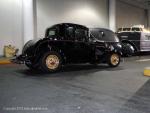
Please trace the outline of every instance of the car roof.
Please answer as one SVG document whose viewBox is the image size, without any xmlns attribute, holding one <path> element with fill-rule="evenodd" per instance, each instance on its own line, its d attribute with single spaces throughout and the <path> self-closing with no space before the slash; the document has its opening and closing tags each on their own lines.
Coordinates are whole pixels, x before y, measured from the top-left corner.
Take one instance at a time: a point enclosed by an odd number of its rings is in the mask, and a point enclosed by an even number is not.
<svg viewBox="0 0 150 113">
<path fill-rule="evenodd" d="M 108 31 L 114 33 L 112 30 L 104 28 L 90 28 L 90 30 L 95 30 Z"/>
<path fill-rule="evenodd" d="M 70 23 L 58 23 L 60 24 L 56 24 L 50 27 L 48 28 L 50 28 L 61 25 L 72 26 L 76 26 L 86 29 L 90 29 L 86 27 L 86 26 L 78 24 Z"/>
</svg>

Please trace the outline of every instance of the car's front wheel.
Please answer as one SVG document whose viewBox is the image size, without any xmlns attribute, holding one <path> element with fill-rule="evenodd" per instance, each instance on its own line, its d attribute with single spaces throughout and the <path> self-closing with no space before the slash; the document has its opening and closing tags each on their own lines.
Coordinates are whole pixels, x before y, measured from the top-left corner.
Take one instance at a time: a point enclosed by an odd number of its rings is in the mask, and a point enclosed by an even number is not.
<svg viewBox="0 0 150 113">
<path fill-rule="evenodd" d="M 41 66 L 41 70 L 45 72 L 55 72 L 59 70 L 61 66 L 62 62 L 61 56 L 56 52 L 50 51 L 52 52 L 48 52 L 44 54 L 41 58 L 41 62 L 40 60 Z"/>
<path fill-rule="evenodd" d="M 113 53 L 109 55 L 108 58 L 108 62 L 109 66 L 113 67 L 117 67 L 120 63 L 121 59 L 119 54 L 117 53 Z"/>
</svg>

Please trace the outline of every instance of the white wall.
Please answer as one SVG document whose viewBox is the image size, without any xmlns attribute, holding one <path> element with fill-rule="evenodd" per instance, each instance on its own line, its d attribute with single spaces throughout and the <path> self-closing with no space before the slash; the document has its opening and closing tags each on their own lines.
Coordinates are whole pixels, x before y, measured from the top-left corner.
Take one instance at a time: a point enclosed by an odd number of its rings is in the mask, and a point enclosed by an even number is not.
<svg viewBox="0 0 150 113">
<path fill-rule="evenodd" d="M 75 23 L 85 25 L 89 27 L 104 27 L 108 28 L 108 0 L 37 0 L 37 24 L 38 38 L 43 37 L 44 37 L 44 33 L 46 28 L 54 24 L 66 22 Z"/>
<path fill-rule="evenodd" d="M 22 6 L 23 10 L 22 14 L 23 18 L 23 32 L 24 44 L 26 44 L 29 40 L 33 40 L 34 38 L 34 13 L 33 15 L 34 12 L 33 7 L 34 9 L 33 4 L 33 0 L 21 0 L 23 1 Z"/>
<path fill-rule="evenodd" d="M 35 21 L 37 25 L 37 33 L 38 37 L 40 38 L 44 37 L 44 33 L 46 28 L 54 24 L 65 22 L 75 23 L 80 24 L 86 25 L 89 27 L 104 27 L 108 28 L 109 27 L 108 23 L 108 0 L 37 0 L 36 6 L 34 6 L 34 12 L 37 12 L 37 19 L 34 17 Z M 24 21 L 24 17 L 25 19 L 29 18 L 28 14 L 22 14 L 27 10 L 23 10 L 23 0 L 0 0 L 0 55 L 4 54 L 3 53 L 3 49 L 4 45 L 12 44 L 13 45 L 20 49 L 20 53 L 24 44 L 25 39 L 29 38 L 31 37 L 26 37 L 26 34 L 24 34 L 26 30 L 25 27 L 29 25 L 25 22 Z M 34 30 L 35 34 L 36 32 L 36 28 Z M 36 34 L 33 35 L 36 36 Z M 33 15 L 35 16 L 36 14 Z M 26 17 L 23 16 L 28 16 Z"/>
<path fill-rule="evenodd" d="M 150 30 L 150 8 L 148 11 L 148 27 Z"/>
<path fill-rule="evenodd" d="M 12 44 L 13 45 L 20 49 L 21 49 L 23 45 L 22 32 L 22 0 L 0 0 L 0 55 L 4 54 L 3 53 L 3 49 L 4 45 Z"/>
<path fill-rule="evenodd" d="M 119 0 L 117 0 L 117 4 L 116 8 L 117 8 L 116 16 L 117 28 L 120 27 L 130 27 L 134 25 L 139 25 L 139 24 L 147 26 L 147 17 L 145 11 L 145 9 L 141 8 L 128 4 L 125 2 L 123 2 Z"/>
</svg>

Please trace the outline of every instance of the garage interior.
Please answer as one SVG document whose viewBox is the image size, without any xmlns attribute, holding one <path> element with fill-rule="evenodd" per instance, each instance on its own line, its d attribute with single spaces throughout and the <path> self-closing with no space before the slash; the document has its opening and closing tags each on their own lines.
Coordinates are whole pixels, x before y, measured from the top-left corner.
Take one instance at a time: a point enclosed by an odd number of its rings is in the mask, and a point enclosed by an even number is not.
<svg viewBox="0 0 150 113">
<path fill-rule="evenodd" d="M 144 76 L 143 72 L 146 67 L 150 67 L 150 58 L 147 52 L 146 55 L 122 58 L 121 65 L 115 68 L 110 68 L 104 64 L 96 66 L 87 64 L 75 65 L 67 65 L 60 71 L 56 73 L 44 73 L 37 71 L 31 71 L 26 66 L 11 63 L 5 64 L 0 64 L 0 113 L 25 113 L 29 112 L 44 113 L 150 113 L 150 82 L 149 77 Z M 44 38 L 46 28 L 59 23 L 74 23 L 84 25 L 90 28 L 105 28 L 117 32 L 117 29 L 123 27 L 131 27 L 135 25 L 144 25 L 146 29 L 150 29 L 150 0 L 1 0 L 0 3 L 0 40 L 0 58 L 4 60 L 4 46 L 9 45 L 15 46 L 19 50 L 17 54 L 21 54 L 24 44 L 30 40 Z"/>
</svg>

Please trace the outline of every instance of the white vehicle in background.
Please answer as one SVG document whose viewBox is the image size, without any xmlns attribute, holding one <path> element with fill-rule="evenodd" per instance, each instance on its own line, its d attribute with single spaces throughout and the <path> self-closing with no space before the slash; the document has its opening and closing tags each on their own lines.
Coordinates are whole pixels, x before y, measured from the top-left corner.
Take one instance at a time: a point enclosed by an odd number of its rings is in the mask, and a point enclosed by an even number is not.
<svg viewBox="0 0 150 113">
<path fill-rule="evenodd" d="M 135 54 L 133 53 L 142 52 L 146 52 L 150 51 L 150 32 L 149 30 L 144 28 L 145 27 L 141 25 L 138 25 L 134 26 L 130 28 L 119 28 L 117 32 L 117 34 L 119 38 L 122 43 L 123 47 L 123 52 L 125 56 L 129 56 Z"/>
</svg>

